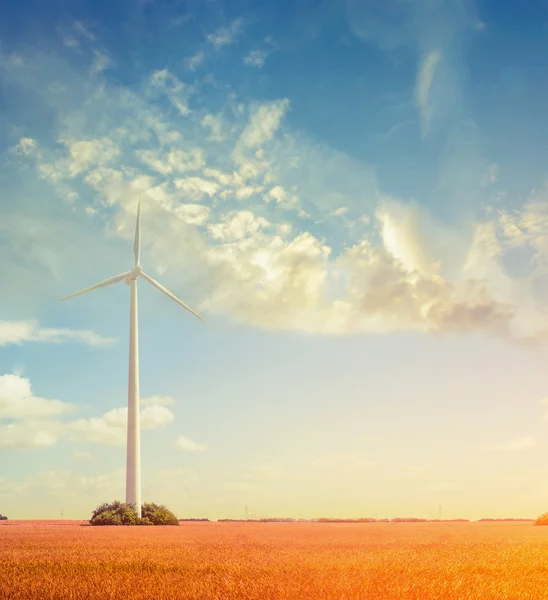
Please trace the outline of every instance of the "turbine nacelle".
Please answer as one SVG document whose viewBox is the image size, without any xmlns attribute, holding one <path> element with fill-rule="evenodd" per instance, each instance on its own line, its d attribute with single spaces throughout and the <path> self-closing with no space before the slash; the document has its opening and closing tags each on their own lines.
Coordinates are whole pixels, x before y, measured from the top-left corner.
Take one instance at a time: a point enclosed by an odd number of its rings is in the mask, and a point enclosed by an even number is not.
<svg viewBox="0 0 548 600">
<path fill-rule="evenodd" d="M 130 285 L 132 281 L 134 281 L 143 273 L 141 265 L 136 265 L 128 274 L 125 278 L 125 284 Z"/>
</svg>

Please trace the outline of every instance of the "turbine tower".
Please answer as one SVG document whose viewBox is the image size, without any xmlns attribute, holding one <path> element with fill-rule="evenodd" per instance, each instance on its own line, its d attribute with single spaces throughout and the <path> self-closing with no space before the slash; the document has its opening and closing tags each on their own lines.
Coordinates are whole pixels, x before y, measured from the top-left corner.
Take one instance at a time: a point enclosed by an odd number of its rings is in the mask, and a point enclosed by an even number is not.
<svg viewBox="0 0 548 600">
<path fill-rule="evenodd" d="M 106 287 L 124 280 L 126 284 L 130 286 L 130 317 L 129 350 L 128 405 L 126 482 L 126 502 L 134 504 L 139 517 L 141 517 L 141 482 L 140 459 L 140 430 L 139 407 L 139 372 L 138 349 L 138 310 L 137 279 L 141 277 L 197 317 L 203 321 L 203 318 L 166 288 L 145 273 L 142 269 L 140 263 L 140 238 L 141 228 L 140 205 L 139 201 L 134 242 L 134 251 L 135 263 L 131 270 L 91 286 L 60 299 L 65 300 L 101 288 Z"/>
</svg>

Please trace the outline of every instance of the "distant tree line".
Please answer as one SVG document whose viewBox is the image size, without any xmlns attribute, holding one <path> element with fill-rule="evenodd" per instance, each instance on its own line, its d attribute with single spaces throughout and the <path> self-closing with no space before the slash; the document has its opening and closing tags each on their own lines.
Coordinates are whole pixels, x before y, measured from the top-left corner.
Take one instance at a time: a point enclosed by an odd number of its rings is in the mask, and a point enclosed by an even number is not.
<svg viewBox="0 0 548 600">
<path fill-rule="evenodd" d="M 515 522 L 531 521 L 534 519 L 528 518 L 482 518 L 477 522 L 508 522 L 506 521 Z"/>
<path fill-rule="evenodd" d="M 244 522 L 248 523 L 253 522 L 290 522 L 303 521 L 307 521 L 309 520 L 290 518 L 272 518 L 250 519 L 233 519 L 226 518 L 222 519 L 218 519 L 218 522 Z"/>
<path fill-rule="evenodd" d="M 8 517 L 1 514 L 0 515 L 0 520 L 8 520 Z"/>
<path fill-rule="evenodd" d="M 437 519 L 429 519 L 421 518 L 407 517 L 405 518 L 396 518 L 390 519 L 386 518 L 380 519 L 370 518 L 348 519 L 340 519 L 322 518 L 318 519 L 318 522 L 323 523 L 385 523 L 389 522 L 393 523 L 424 522 L 469 522 L 469 519 L 447 519 L 443 520 Z"/>
<path fill-rule="evenodd" d="M 222 519 L 218 519 L 218 522 L 301 522 L 332 523 L 382 523 L 427 522 L 470 522 L 469 519 L 429 519 L 408 517 L 406 518 L 395 518 L 391 519 L 385 518 L 380 519 L 372 518 L 345 519 L 329 518 L 307 519 L 283 518 L 242 519 L 232 519 L 226 518 Z"/>
</svg>

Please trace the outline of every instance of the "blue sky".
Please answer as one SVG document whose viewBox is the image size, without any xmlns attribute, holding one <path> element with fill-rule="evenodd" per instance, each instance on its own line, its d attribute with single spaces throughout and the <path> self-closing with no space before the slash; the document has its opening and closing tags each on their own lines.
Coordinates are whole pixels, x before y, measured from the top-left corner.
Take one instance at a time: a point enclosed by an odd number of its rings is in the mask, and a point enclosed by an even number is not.
<svg viewBox="0 0 548 600">
<path fill-rule="evenodd" d="M 206 317 L 203 324 L 142 281 L 139 290 L 143 498 L 170 505 L 181 517 L 243 517 L 246 504 L 257 516 L 433 516 L 441 503 L 446 517 L 534 516 L 546 510 L 547 361 L 548 315 L 548 196 L 545 167 L 548 4 L 538 1 L 521 10 L 512 2 L 399 0 L 260 3 L 248 2 L 84 2 L 52 6 L 24 1 L 1 8 L 0 211 L 0 271 L 5 285 L 0 300 L 0 512 L 18 518 L 86 518 L 98 503 L 124 496 L 129 294 L 123 283 L 60 304 L 58 298 L 130 268 L 137 202 L 142 200 L 142 267 Z"/>
</svg>

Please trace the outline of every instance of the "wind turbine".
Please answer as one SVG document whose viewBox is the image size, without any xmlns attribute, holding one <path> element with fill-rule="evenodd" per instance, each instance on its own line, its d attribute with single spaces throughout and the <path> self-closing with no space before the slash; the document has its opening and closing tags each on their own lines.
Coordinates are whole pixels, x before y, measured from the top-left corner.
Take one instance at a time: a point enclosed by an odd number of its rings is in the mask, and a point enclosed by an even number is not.
<svg viewBox="0 0 548 600">
<path fill-rule="evenodd" d="M 144 272 L 140 264 L 140 240 L 141 226 L 140 201 L 138 207 L 134 243 L 134 250 L 135 262 L 133 268 L 129 271 L 108 279 L 60 299 L 65 300 L 101 288 L 106 287 L 124 280 L 126 284 L 130 286 L 130 319 L 129 352 L 128 405 L 127 440 L 126 485 L 126 502 L 134 504 L 139 517 L 141 517 L 141 482 L 140 459 L 140 430 L 139 407 L 139 372 L 138 349 L 138 310 L 137 279 L 141 277 L 197 317 L 203 321 L 204 319 L 171 292 Z"/>
</svg>

